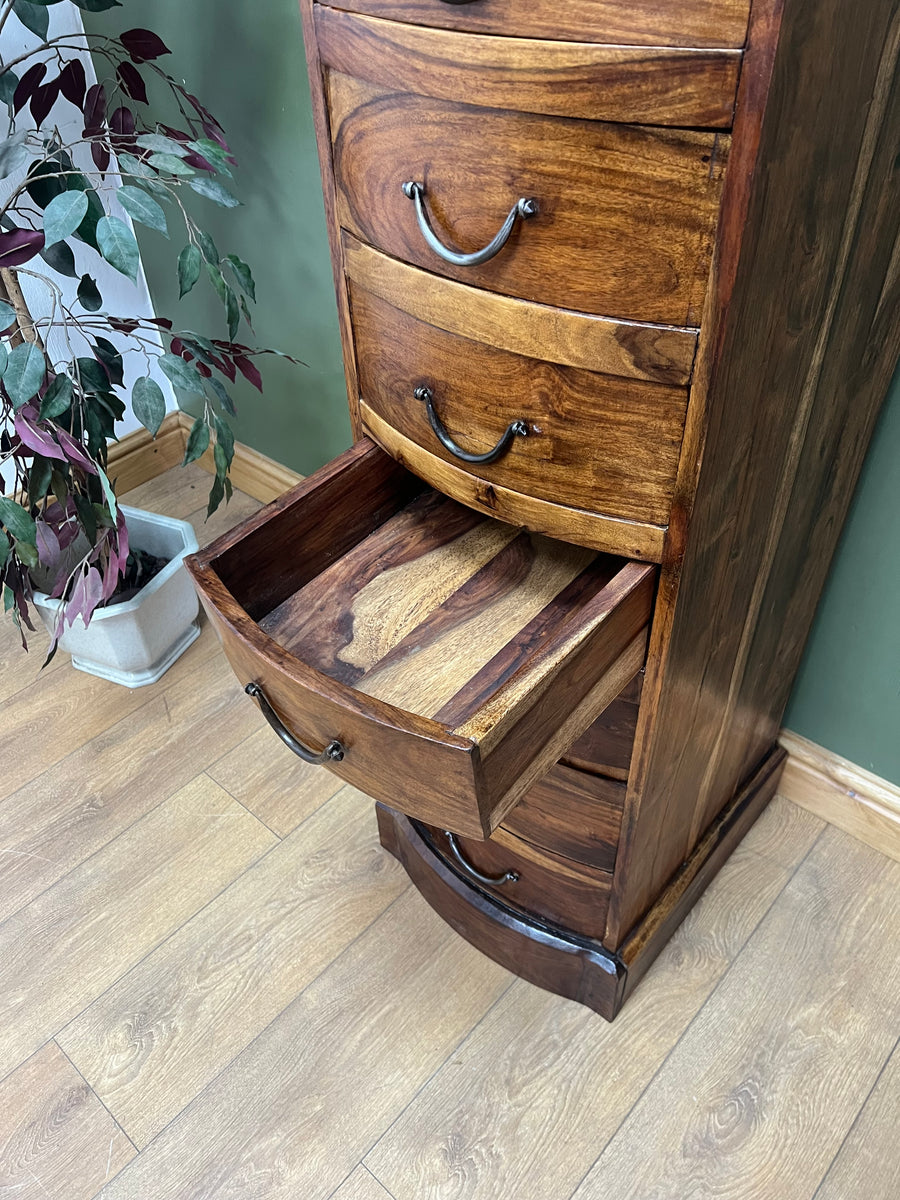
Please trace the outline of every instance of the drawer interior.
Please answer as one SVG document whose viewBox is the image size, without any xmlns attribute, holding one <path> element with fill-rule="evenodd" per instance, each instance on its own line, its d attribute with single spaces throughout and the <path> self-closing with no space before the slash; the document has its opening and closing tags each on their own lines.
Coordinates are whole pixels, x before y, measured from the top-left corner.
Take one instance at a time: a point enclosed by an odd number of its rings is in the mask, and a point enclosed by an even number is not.
<svg viewBox="0 0 900 1200">
<path fill-rule="evenodd" d="M 297 737 L 315 747 L 338 737 L 347 754 L 332 768 L 365 791 L 409 813 L 475 836 L 487 836 L 530 785 L 542 776 L 642 665 L 655 575 L 653 567 L 563 543 L 486 517 L 428 488 L 372 444 L 365 441 L 194 559 L 191 570 L 241 681 L 259 681 L 279 715 Z"/>
</svg>

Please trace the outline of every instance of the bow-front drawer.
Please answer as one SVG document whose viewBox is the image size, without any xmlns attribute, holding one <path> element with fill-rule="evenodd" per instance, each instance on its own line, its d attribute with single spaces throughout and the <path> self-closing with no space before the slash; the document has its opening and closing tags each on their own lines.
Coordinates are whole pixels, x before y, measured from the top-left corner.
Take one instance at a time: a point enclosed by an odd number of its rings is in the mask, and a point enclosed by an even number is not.
<svg viewBox="0 0 900 1200">
<path fill-rule="evenodd" d="M 190 561 L 189 568 L 232 666 L 283 740 L 307 760 L 320 762 L 369 794 L 413 816 L 476 838 L 485 837 L 619 692 L 643 662 L 654 587 L 654 568 L 556 542 L 482 516 L 433 491 L 366 439 Z"/>
<path fill-rule="evenodd" d="M 342 0 L 340 8 L 406 23 L 504 36 L 557 39 L 627 45 L 741 48 L 745 39 L 751 0 L 385 0 Z"/>
</svg>

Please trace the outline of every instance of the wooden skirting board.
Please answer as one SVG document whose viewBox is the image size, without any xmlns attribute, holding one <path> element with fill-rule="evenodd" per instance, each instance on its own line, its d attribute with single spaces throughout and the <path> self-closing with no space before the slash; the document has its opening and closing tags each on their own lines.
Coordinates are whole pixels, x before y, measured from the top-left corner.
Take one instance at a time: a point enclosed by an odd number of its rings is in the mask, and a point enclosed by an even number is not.
<svg viewBox="0 0 900 1200">
<path fill-rule="evenodd" d="M 900 861 L 900 788 L 786 729 L 779 739 L 789 756 L 778 789 L 781 795 L 895 860 Z M 121 493 L 148 481 L 181 462 L 192 417 L 179 411 L 166 416 L 155 440 L 143 429 L 109 446 L 110 475 L 115 479 Z M 236 442 L 232 473 L 233 486 L 262 502 L 268 502 L 298 482 L 301 476 L 248 446 Z M 199 459 L 199 465 L 211 473 L 214 469 L 211 452 Z"/>
<path fill-rule="evenodd" d="M 115 480 L 118 492 L 123 493 L 152 479 L 182 461 L 187 438 L 193 419 L 184 412 L 173 412 L 166 416 L 155 438 L 143 429 L 127 435 L 109 447 L 110 476 Z M 249 447 L 236 442 L 231 477 L 235 488 L 262 502 L 267 503 L 301 480 L 302 476 Z M 199 461 L 199 466 L 214 474 L 213 454 L 208 451 Z"/>
</svg>

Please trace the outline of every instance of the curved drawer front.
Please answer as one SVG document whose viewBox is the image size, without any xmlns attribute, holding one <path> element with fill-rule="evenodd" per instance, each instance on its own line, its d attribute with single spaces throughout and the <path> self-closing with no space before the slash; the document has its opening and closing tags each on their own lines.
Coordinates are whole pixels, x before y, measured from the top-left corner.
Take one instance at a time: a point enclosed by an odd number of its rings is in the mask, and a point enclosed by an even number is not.
<svg viewBox="0 0 900 1200">
<path fill-rule="evenodd" d="M 442 857 L 468 882 L 513 908 L 517 908 L 589 937 L 604 937 L 611 881 L 611 875 L 536 847 L 501 828 L 489 840 L 479 842 L 464 838 L 455 839 L 457 852 L 462 858 L 462 866 L 443 829 L 425 826 L 425 834 Z M 476 878 L 476 874 L 498 880 L 511 873 L 517 877 L 492 884 Z"/>
<path fill-rule="evenodd" d="M 563 506 L 666 526 L 675 482 L 687 403 L 687 389 L 610 376 L 520 355 L 451 333 L 415 318 L 361 288 L 351 287 L 351 306 L 361 399 L 366 406 L 408 439 L 447 462 L 460 465 L 485 485 L 498 485 Z M 498 458 L 488 463 L 468 464 L 461 454 L 490 454 L 499 446 Z M 510 423 L 522 423 L 505 445 L 502 440 Z"/>
<path fill-rule="evenodd" d="M 512 37 L 531 37 L 632 45 L 740 48 L 745 40 L 750 5 L 749 0 L 680 0 L 676 3 L 657 0 L 537 0 L 470 0 L 464 3 L 447 0 L 343 0 L 341 7 L 359 13 L 414 24 Z"/>
<path fill-rule="evenodd" d="M 480 288 L 549 305 L 628 320 L 692 327 L 700 325 L 728 143 L 727 135 L 566 119 L 487 109 L 379 87 L 331 71 L 328 78 L 338 222 L 358 238 L 396 258 Z M 475 253 L 491 243 L 520 200 L 533 200 L 537 214 L 515 221 L 503 248 L 487 261 L 470 266 L 448 261 L 429 245 L 415 199 L 404 193 L 404 183 L 421 184 L 421 206 L 436 238 L 454 253 Z"/>
<path fill-rule="evenodd" d="M 316 754 L 331 746 L 326 765 L 349 782 L 411 814 L 477 838 L 486 836 L 620 690 L 643 662 L 654 583 L 654 569 L 560 543 L 487 519 L 434 492 L 366 440 L 188 562 L 199 591 L 240 682 L 256 685 L 258 700 L 285 740 Z"/>
</svg>

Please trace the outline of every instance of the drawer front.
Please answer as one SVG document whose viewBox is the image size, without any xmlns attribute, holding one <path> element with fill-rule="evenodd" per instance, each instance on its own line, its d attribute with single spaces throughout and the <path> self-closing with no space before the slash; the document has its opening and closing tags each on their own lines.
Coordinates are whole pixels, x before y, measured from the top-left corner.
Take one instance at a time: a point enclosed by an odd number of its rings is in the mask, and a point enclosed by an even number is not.
<svg viewBox="0 0 900 1200">
<path fill-rule="evenodd" d="M 563 119 L 484 109 L 376 87 L 333 72 L 328 81 L 339 223 L 361 240 L 398 259 L 486 290 L 583 312 L 684 327 L 698 327 L 705 293 L 728 143 L 727 135 Z M 500 253 L 483 263 L 462 266 L 447 260 L 429 246 L 420 222 L 427 219 L 440 243 L 466 254 L 488 246 L 520 199 L 534 200 L 538 214 L 516 222 Z M 402 187 L 411 182 L 423 185 L 424 219 Z"/>
<path fill-rule="evenodd" d="M 611 880 L 610 875 L 535 847 L 503 830 L 497 831 L 490 840 L 479 842 L 464 838 L 454 838 L 455 852 L 444 830 L 425 826 L 426 835 L 440 854 L 468 882 L 513 908 L 520 909 L 589 937 L 600 938 L 604 936 Z"/>
<path fill-rule="evenodd" d="M 654 586 L 654 569 L 539 537 L 487 518 L 428 489 L 375 446 L 365 440 L 191 560 L 188 565 L 239 681 L 258 687 L 257 699 L 284 740 L 317 753 L 337 742 L 324 765 L 354 785 L 410 814 L 475 837 L 485 837 L 621 689 L 643 662 Z"/>
<path fill-rule="evenodd" d="M 361 400 L 393 428 L 442 460 L 459 465 L 478 479 L 568 507 L 661 525 L 667 524 L 679 459 L 687 402 L 687 389 L 604 375 L 523 356 L 450 333 L 412 317 L 359 287 L 351 287 L 351 308 Z M 499 455 L 491 462 L 467 464 L 465 454 L 488 455 L 496 449 Z M 508 427 L 517 421 L 526 432 L 507 436 Z"/>
<path fill-rule="evenodd" d="M 343 0 L 342 7 L 351 11 L 413 24 L 504 36 L 589 41 L 625 45 L 708 47 L 741 47 L 745 41 L 750 5 L 749 0 L 574 0 L 527 0 L 471 0 L 467 3 L 451 0 Z"/>
<path fill-rule="evenodd" d="M 576 770 L 559 763 L 546 777 L 528 791 L 503 822 L 501 829 L 532 845 L 576 862 L 608 872 L 613 870 L 618 845 L 626 788 L 625 783 Z"/>
<path fill-rule="evenodd" d="M 419 28 L 406 24 L 360 17 L 320 7 L 316 12 L 316 35 L 322 61 L 332 70 L 387 87 L 402 86 L 406 91 L 450 101 L 464 97 L 470 105 L 585 119 L 692 128 L 728 128 L 732 123 L 741 53 L 734 51 L 627 46 L 474 36 Z"/>
</svg>

